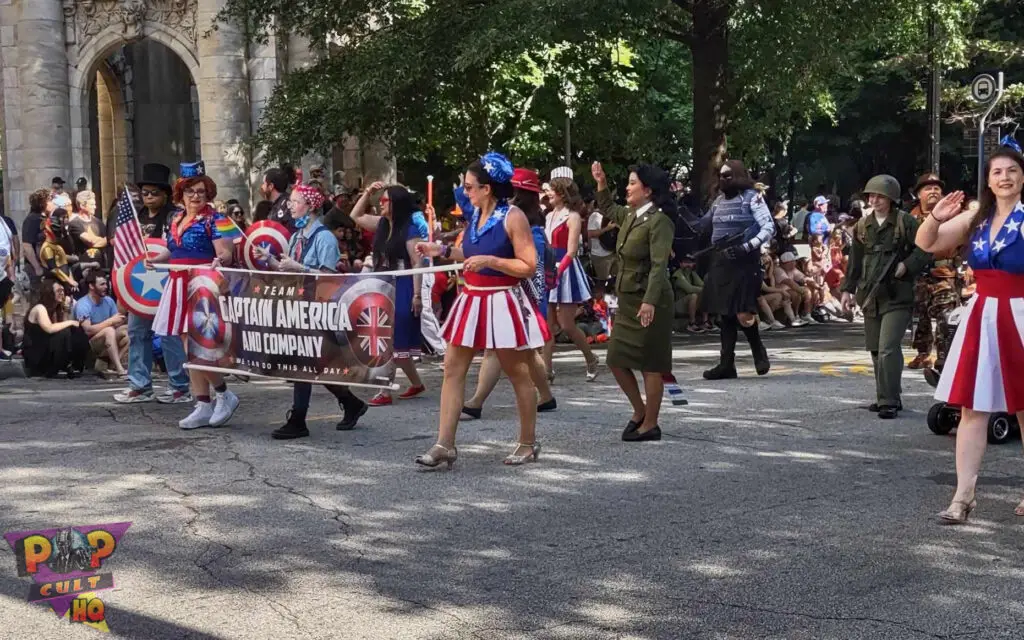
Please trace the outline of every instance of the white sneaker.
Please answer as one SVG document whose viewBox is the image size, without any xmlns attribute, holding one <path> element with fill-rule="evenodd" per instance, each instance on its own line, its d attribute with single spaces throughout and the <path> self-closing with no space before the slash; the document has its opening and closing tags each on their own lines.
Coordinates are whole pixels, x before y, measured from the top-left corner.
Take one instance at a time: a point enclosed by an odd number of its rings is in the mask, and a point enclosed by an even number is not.
<svg viewBox="0 0 1024 640">
<path fill-rule="evenodd" d="M 802 327 L 807 325 L 808 324 L 803 318 L 797 317 L 791 324 L 792 327 Z"/>
<path fill-rule="evenodd" d="M 782 330 L 786 328 L 785 325 L 780 322 L 776 320 L 771 325 L 771 329 L 776 330 Z"/>
<path fill-rule="evenodd" d="M 185 404 L 194 402 L 193 397 L 189 391 L 178 391 L 171 388 L 169 388 L 157 396 L 156 397 L 156 401 L 162 404 Z"/>
<path fill-rule="evenodd" d="M 153 390 L 137 390 L 129 388 L 124 391 L 116 394 L 112 397 L 115 401 L 122 404 L 126 404 L 150 402 L 154 400 Z"/>
<path fill-rule="evenodd" d="M 819 324 L 813 317 L 809 315 L 806 315 L 801 318 L 804 322 L 806 324 L 811 325 L 815 325 Z"/>
<path fill-rule="evenodd" d="M 223 393 L 217 394 L 213 411 L 209 422 L 210 426 L 218 427 L 222 426 L 228 422 L 239 405 L 240 402 L 237 396 L 230 390 L 227 390 Z"/>
<path fill-rule="evenodd" d="M 210 426 L 214 410 L 212 403 L 206 402 L 197 402 L 193 411 L 191 414 L 179 422 L 179 428 L 186 430 L 190 430 Z"/>
<path fill-rule="evenodd" d="M 760 320 L 758 327 L 759 332 L 765 332 L 771 330 L 773 327 L 773 325 Z"/>
</svg>

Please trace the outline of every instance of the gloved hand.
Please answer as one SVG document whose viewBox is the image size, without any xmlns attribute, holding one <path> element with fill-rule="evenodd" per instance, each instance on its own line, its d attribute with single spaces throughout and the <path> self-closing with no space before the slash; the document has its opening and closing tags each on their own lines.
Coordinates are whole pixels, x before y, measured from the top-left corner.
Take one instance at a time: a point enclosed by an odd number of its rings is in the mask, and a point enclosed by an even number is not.
<svg viewBox="0 0 1024 640">
<path fill-rule="evenodd" d="M 743 257 L 750 253 L 754 250 L 749 241 L 738 245 L 734 245 L 726 248 L 722 251 L 723 256 L 731 260 L 735 260 Z"/>
<path fill-rule="evenodd" d="M 557 279 L 561 279 L 562 276 L 572 262 L 573 256 L 567 253 L 562 259 L 559 263 L 557 269 Z"/>
</svg>

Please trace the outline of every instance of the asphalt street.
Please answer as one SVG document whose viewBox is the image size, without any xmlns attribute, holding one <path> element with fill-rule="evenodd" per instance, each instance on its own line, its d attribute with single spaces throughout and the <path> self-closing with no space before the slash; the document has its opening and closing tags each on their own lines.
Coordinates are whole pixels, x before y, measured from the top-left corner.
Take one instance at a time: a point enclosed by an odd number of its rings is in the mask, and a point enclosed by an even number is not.
<svg viewBox="0 0 1024 640">
<path fill-rule="evenodd" d="M 424 365 L 427 395 L 370 411 L 355 432 L 335 431 L 339 412 L 324 389 L 314 389 L 310 438 L 284 443 L 269 439 L 289 407 L 291 388 L 273 381 L 233 385 L 244 402 L 228 428 L 182 432 L 175 425 L 191 407 L 113 404 L 117 384 L 94 379 L 46 381 L 11 378 L 0 382 L 0 522 L 3 531 L 130 521 L 131 527 L 104 569 L 114 573 L 117 589 L 102 593 L 112 638 L 562 639 L 755 638 L 817 639 L 1018 638 L 1024 636 L 1023 556 L 1024 522 L 1012 514 L 1024 488 L 1019 441 L 989 449 L 971 525 L 954 529 L 934 523 L 954 489 L 954 437 L 932 435 L 924 423 L 932 394 L 917 371 L 904 374 L 906 413 L 885 423 L 863 408 L 873 399 L 873 381 L 858 325 L 828 325 L 766 334 L 774 370 L 759 379 L 745 349 L 738 380 L 708 383 L 699 376 L 717 357 L 717 336 L 680 336 L 674 347 L 676 373 L 691 404 L 663 409 L 661 443 L 624 444 L 618 437 L 630 411 L 606 367 L 595 383 L 585 383 L 582 357 L 564 350 L 556 356 L 558 412 L 541 415 L 538 432 L 543 448 L 540 463 L 512 469 L 500 463 L 513 447 L 517 426 L 511 387 L 503 381 L 484 409 L 484 420 L 462 423 L 455 471 L 420 472 L 412 460 L 434 443 L 441 372 L 436 363 Z M 99 632 L 58 619 L 47 607 L 25 603 L 29 579 L 17 577 L 12 550 L 2 544 L 0 554 L 0 638 L 95 638 Z"/>
</svg>

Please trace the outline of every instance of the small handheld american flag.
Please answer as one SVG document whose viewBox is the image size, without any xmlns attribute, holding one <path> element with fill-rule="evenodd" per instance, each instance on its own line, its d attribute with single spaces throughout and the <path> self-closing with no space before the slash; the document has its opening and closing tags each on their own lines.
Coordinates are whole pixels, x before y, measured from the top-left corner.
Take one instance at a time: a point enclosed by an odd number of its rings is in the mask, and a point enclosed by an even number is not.
<svg viewBox="0 0 1024 640">
<path fill-rule="evenodd" d="M 137 217 L 131 195 L 128 190 L 123 189 L 117 203 L 117 217 L 115 223 L 115 233 L 113 241 L 114 253 L 114 268 L 122 268 L 135 258 L 141 255 L 145 255 L 146 248 L 144 243 L 142 230 Z"/>
</svg>

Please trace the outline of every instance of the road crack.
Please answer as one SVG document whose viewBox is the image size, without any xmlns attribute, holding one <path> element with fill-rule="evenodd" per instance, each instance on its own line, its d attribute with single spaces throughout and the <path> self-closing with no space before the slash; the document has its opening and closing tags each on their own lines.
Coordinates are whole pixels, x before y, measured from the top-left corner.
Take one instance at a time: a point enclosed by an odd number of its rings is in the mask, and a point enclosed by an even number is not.
<svg viewBox="0 0 1024 640">
<path fill-rule="evenodd" d="M 794 617 L 827 622 L 870 622 L 887 625 L 899 629 L 915 633 L 925 637 L 946 640 L 952 636 L 938 634 L 895 620 L 865 616 L 833 616 L 817 615 L 804 612 L 753 606 L 716 600 L 676 597 L 669 595 L 664 595 L 667 599 L 687 605 L 700 604 L 722 607 L 755 613 Z"/>
</svg>

